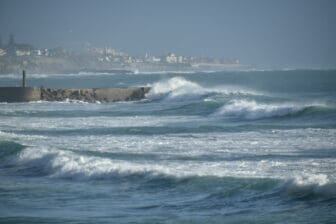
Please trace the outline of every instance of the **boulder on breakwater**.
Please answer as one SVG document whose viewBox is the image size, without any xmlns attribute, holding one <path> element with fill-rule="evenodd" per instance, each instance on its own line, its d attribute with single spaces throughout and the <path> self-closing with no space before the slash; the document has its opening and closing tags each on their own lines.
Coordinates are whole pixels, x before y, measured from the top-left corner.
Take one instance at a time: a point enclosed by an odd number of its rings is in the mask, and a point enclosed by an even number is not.
<svg viewBox="0 0 336 224">
<path fill-rule="evenodd" d="M 71 88 L 63 89 L 59 89 L 47 88 L 41 87 L 41 100 L 50 101 L 63 101 L 67 99 L 74 100 L 79 100 L 89 102 L 94 102 L 98 101 L 103 102 L 127 101 L 131 101 L 140 100 L 145 98 L 145 94 L 149 92 L 150 87 L 139 87 L 117 88 L 89 88 L 75 89 Z"/>
</svg>

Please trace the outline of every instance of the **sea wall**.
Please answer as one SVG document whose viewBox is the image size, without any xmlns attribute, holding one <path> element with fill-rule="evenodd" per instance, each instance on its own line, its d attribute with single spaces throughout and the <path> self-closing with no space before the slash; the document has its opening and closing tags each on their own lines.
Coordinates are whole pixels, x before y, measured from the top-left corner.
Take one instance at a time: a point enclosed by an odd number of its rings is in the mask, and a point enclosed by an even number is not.
<svg viewBox="0 0 336 224">
<path fill-rule="evenodd" d="M 63 101 L 67 99 L 74 100 L 80 100 L 88 102 L 94 102 L 98 101 L 103 102 L 127 101 L 131 101 L 140 100 L 145 98 L 145 94 L 149 92 L 150 88 L 148 87 L 140 87 L 118 88 L 80 88 L 75 89 L 71 88 L 60 89 L 40 87 L 0 87 L 0 102 L 21 102 L 42 100 L 49 101 Z"/>
<path fill-rule="evenodd" d="M 36 101 L 41 99 L 41 88 L 37 87 L 0 87 L 0 102 L 19 102 L 32 101 Z"/>
</svg>

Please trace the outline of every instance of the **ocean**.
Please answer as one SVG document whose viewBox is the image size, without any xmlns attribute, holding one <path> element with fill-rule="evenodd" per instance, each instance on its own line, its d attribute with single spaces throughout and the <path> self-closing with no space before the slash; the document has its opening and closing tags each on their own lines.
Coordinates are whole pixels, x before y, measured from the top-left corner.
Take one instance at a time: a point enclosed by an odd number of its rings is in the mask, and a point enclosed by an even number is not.
<svg viewBox="0 0 336 224">
<path fill-rule="evenodd" d="M 143 100 L 135 102 L 89 103 L 79 101 L 10 103 L 0 103 L 0 223 L 336 223 L 336 70 L 266 70 L 262 71 L 238 71 L 189 73 L 175 72 L 124 74 L 96 74 L 92 73 L 43 75 L 27 74 L 28 85 L 55 87 L 102 87 L 151 86 L 151 90 Z M 21 75 L 2 75 L 0 79 L 0 86 L 20 85 Z"/>
</svg>

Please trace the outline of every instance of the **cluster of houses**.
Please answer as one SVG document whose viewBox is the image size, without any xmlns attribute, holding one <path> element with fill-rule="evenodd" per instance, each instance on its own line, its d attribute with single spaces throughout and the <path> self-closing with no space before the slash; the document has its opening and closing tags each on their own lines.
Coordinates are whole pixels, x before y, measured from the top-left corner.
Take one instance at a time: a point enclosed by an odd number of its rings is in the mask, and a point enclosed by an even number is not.
<svg viewBox="0 0 336 224">
<path fill-rule="evenodd" d="M 48 49 L 37 49 L 31 45 L 30 44 L 26 44 L 16 43 L 13 35 L 10 35 L 9 41 L 6 45 L 2 43 L 2 39 L 0 37 L 0 57 L 9 56 L 7 57 L 15 56 L 19 57 L 30 56 L 50 56 L 50 50 Z"/>
<path fill-rule="evenodd" d="M 188 56 L 177 55 L 173 53 L 170 53 L 160 56 L 149 55 L 148 53 L 141 57 L 133 57 L 126 53 L 107 47 L 103 48 L 89 47 L 79 52 L 72 52 L 60 47 L 49 49 L 37 49 L 31 45 L 15 43 L 14 36 L 10 35 L 8 43 L 9 44 L 3 45 L 0 37 L 0 57 L 13 57 L 25 59 L 39 57 L 72 58 L 76 60 L 87 59 L 98 62 L 124 65 L 137 64 L 135 63 L 144 64 L 190 64 L 188 65 L 197 64 L 239 64 L 239 60 L 235 59 L 225 59 L 203 58 Z"/>
</svg>

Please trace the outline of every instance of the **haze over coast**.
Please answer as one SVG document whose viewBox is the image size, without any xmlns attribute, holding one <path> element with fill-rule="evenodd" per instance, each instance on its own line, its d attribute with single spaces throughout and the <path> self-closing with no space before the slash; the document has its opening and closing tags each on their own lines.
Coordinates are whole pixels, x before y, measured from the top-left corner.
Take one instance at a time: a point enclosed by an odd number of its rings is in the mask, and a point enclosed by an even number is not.
<svg viewBox="0 0 336 224">
<path fill-rule="evenodd" d="M 83 73 L 92 73 L 96 72 L 101 73 L 129 73 L 150 72 L 185 72 L 208 71 L 239 70 L 252 67 L 240 64 L 239 59 L 225 58 L 219 58 L 205 57 L 201 58 L 193 56 L 178 55 L 174 53 L 163 54 L 159 55 L 151 55 L 148 53 L 142 56 L 134 56 L 129 53 L 116 50 L 110 47 L 96 47 L 87 45 L 78 50 L 70 50 L 62 47 L 48 48 L 38 48 L 26 43 L 16 43 L 14 35 L 10 34 L 7 44 L 0 42 L 0 74 L 10 74 L 17 73 L 21 69 L 25 69 L 31 73 L 40 74 L 54 74 Z"/>
<path fill-rule="evenodd" d="M 47 1 L 43 0 L 0 0 L 0 147 L 0 223 L 104 224 L 109 223 L 133 224 L 138 223 L 166 224 L 279 223 L 298 224 L 335 223 L 336 215 L 336 2 L 332 0 L 69 0 Z"/>
<path fill-rule="evenodd" d="M 0 35 L 5 43 L 9 34 L 14 34 L 18 43 L 29 43 L 39 49 L 61 47 L 70 50 L 77 50 L 86 45 L 101 47 L 110 47 L 128 53 L 133 56 L 145 56 L 146 53 L 157 56 L 173 53 L 186 56 L 239 59 L 241 64 L 256 66 L 260 68 L 336 68 L 336 32 L 334 26 L 336 19 L 334 11 L 336 4 L 334 0 L 297 0 L 293 1 L 261 0 L 254 1 L 234 0 L 215 0 L 210 2 L 198 0 L 194 1 L 190 0 L 157 1 L 151 0 L 144 2 L 126 0 L 109 1 L 105 0 L 95 1 L 82 0 L 62 1 L 52 1 L 34 0 L 30 1 L 2 0 L 0 4 Z"/>
</svg>

